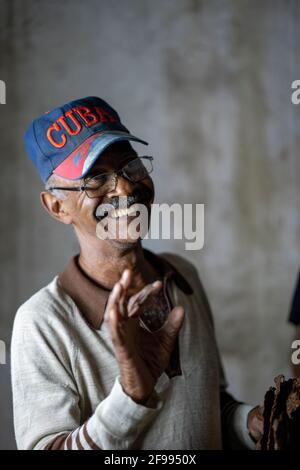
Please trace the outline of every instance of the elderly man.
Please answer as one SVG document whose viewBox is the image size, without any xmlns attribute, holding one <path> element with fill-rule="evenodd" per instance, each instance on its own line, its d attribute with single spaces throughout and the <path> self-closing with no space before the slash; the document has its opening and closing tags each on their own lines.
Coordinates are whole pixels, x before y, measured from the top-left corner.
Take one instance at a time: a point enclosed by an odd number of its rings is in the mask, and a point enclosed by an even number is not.
<svg viewBox="0 0 300 470">
<path fill-rule="evenodd" d="M 235 448 L 253 448 L 262 428 L 260 410 L 235 401 L 226 391 L 226 385 L 215 339 L 210 308 L 197 272 L 193 265 L 177 255 L 166 254 L 158 256 L 142 247 L 141 237 L 133 237 L 127 227 L 137 214 L 132 211 L 133 204 L 143 204 L 150 211 L 154 196 L 154 187 L 151 179 L 152 157 L 139 157 L 129 142 L 147 143 L 129 133 L 121 122 L 118 114 L 104 101 L 96 97 L 87 97 L 64 105 L 33 121 L 25 136 L 27 150 L 46 186 L 41 195 L 41 202 L 48 213 L 55 219 L 74 228 L 80 247 L 79 255 L 71 259 L 66 269 L 20 307 L 15 318 L 12 342 L 12 375 L 15 431 L 18 449 L 186 449 L 221 449 L 223 445 Z M 113 220 L 118 229 L 113 236 L 100 237 L 97 224 Z M 102 212 L 101 207 L 112 208 Z"/>
</svg>

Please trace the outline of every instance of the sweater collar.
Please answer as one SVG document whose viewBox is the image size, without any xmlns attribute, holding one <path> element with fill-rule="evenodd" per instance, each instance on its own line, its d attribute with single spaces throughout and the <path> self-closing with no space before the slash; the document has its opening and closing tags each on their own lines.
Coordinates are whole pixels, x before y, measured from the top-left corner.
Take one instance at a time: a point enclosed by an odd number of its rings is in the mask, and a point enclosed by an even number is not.
<svg viewBox="0 0 300 470">
<path fill-rule="evenodd" d="M 105 288 L 97 283 L 85 274 L 79 265 L 78 261 L 79 255 L 71 258 L 65 270 L 59 274 L 59 283 L 63 290 L 71 297 L 86 320 L 93 328 L 99 330 L 102 324 L 106 304 L 111 290 Z M 161 256 L 155 254 L 147 249 L 143 249 L 146 258 L 162 275 L 164 282 L 173 279 L 178 287 L 185 293 L 189 295 L 194 293 L 190 285 L 171 263 Z"/>
</svg>

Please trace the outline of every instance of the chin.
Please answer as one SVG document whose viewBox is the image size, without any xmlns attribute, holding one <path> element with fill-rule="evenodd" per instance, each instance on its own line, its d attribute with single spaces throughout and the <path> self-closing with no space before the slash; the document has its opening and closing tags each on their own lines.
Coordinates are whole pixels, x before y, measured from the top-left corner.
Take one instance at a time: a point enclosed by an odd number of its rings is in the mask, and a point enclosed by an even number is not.
<svg viewBox="0 0 300 470">
<path fill-rule="evenodd" d="M 133 250 L 139 246 L 140 246 L 141 241 L 140 237 L 138 240 L 134 240 L 129 238 L 127 239 L 109 239 L 105 241 L 116 248 L 121 251 L 129 251 Z"/>
</svg>

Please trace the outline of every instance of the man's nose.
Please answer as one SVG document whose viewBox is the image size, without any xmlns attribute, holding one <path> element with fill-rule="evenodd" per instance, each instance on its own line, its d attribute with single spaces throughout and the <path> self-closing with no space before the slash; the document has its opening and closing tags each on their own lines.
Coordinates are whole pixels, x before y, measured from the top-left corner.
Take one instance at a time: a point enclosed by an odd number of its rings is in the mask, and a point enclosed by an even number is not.
<svg viewBox="0 0 300 470">
<path fill-rule="evenodd" d="M 113 189 L 109 192 L 110 196 L 119 196 L 117 197 L 123 196 L 127 196 L 131 194 L 134 186 L 134 183 L 130 181 L 121 174 L 115 174 L 113 175 L 114 181 L 114 189 Z"/>
</svg>

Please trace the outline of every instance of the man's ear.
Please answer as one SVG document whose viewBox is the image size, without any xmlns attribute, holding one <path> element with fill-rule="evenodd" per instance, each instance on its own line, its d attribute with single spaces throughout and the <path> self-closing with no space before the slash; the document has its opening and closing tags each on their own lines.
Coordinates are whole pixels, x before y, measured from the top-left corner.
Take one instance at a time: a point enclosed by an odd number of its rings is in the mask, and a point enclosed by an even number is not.
<svg viewBox="0 0 300 470">
<path fill-rule="evenodd" d="M 72 218 L 70 214 L 66 210 L 66 206 L 65 201 L 56 197 L 52 194 L 46 191 L 42 191 L 40 194 L 40 198 L 42 205 L 46 211 L 50 214 L 50 216 L 59 221 L 67 225 L 72 223 Z"/>
</svg>

